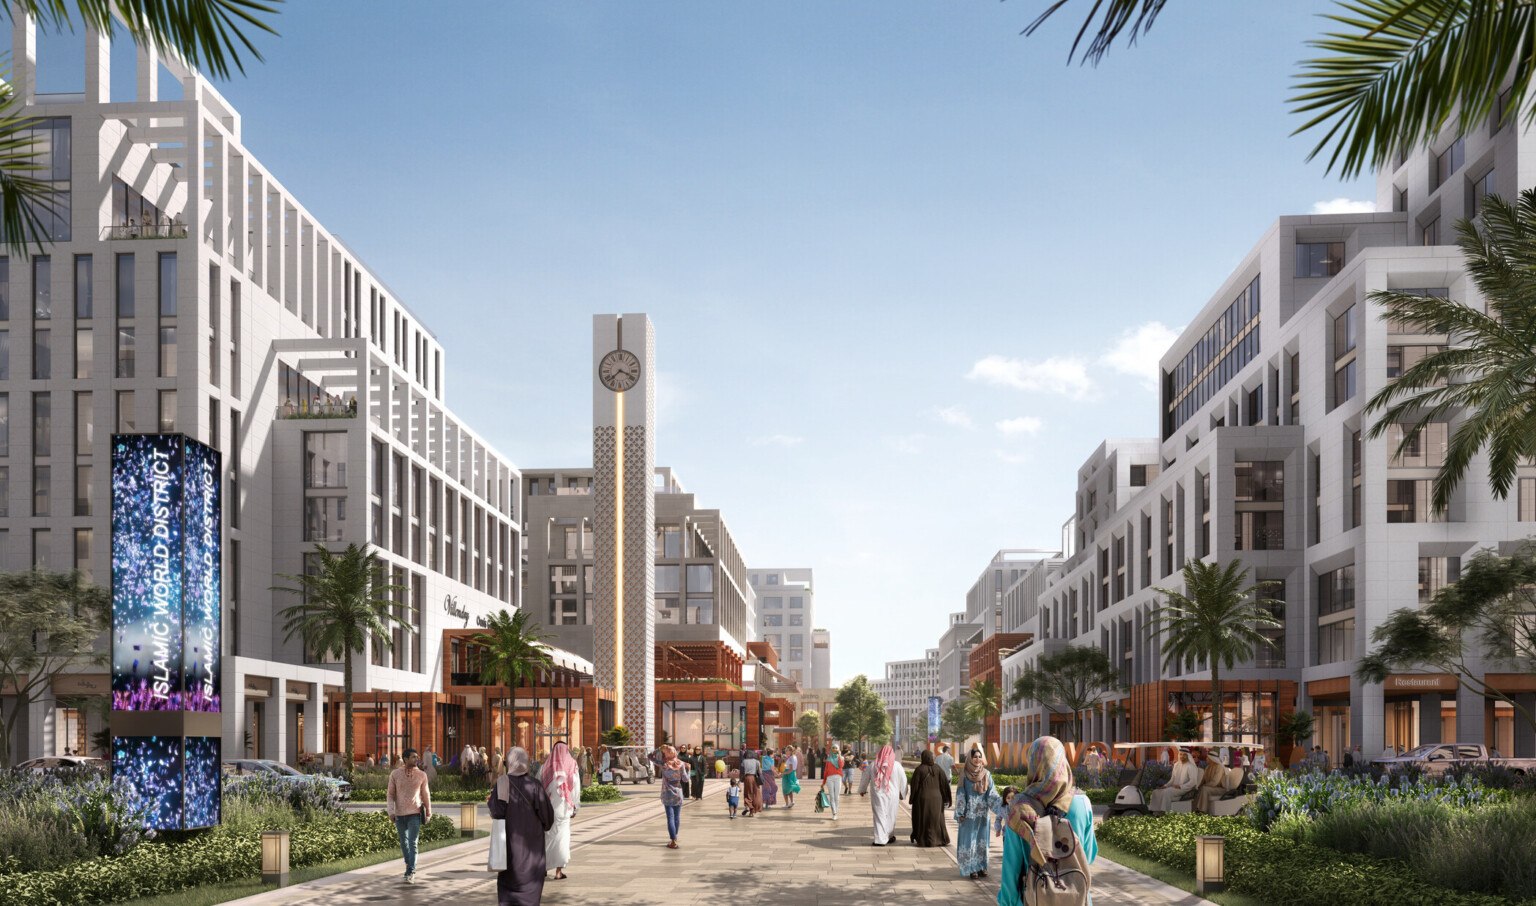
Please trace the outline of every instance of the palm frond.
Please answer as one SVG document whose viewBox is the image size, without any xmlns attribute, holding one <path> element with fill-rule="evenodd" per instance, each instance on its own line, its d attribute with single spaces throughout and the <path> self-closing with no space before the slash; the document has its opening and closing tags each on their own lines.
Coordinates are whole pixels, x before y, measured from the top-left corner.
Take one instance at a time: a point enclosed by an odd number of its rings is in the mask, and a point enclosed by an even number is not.
<svg viewBox="0 0 1536 906">
<path fill-rule="evenodd" d="M 1509 109 L 1517 109 L 1529 86 L 1536 41 L 1536 11 L 1528 0 L 1354 0 L 1340 3 L 1340 12 L 1326 16 L 1337 29 L 1309 43 L 1325 55 L 1302 61 L 1292 111 L 1308 118 L 1293 134 L 1320 128 L 1327 129 L 1307 159 L 1329 151 L 1328 170 L 1338 167 L 1341 177 L 1352 178 L 1368 167 L 1380 168 L 1397 152 L 1429 143 L 1458 112 L 1463 130 L 1486 119 L 1495 106 L 1506 77 L 1514 73 Z"/>
<path fill-rule="evenodd" d="M 44 169 L 44 165 L 38 162 L 34 138 L 31 133 L 32 120 L 25 116 L 25 106 L 12 86 L 9 66 L 0 66 L 0 230 L 6 247 L 13 255 L 24 257 L 32 250 L 40 251 L 49 238 L 37 212 L 52 203 L 51 185 L 30 175 Z"/>
<path fill-rule="evenodd" d="M 1082 57 L 1082 61 L 1096 66 L 1121 34 L 1127 33 L 1128 43 L 1134 45 L 1139 37 L 1147 33 L 1167 0 L 1093 0 L 1092 5 L 1072 44 L 1068 59 L 1070 64 L 1085 36 L 1098 20 L 1097 29 Z M 1022 33 L 1027 36 L 1032 35 L 1048 19 L 1066 4 L 1068 0 L 1054 0 Z"/>
</svg>

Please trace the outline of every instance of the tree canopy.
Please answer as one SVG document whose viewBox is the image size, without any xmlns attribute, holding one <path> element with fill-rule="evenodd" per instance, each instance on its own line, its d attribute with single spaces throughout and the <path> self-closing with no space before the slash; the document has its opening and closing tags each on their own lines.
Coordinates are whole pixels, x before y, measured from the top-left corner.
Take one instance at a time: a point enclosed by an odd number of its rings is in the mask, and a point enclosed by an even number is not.
<svg viewBox="0 0 1536 906">
<path fill-rule="evenodd" d="M 12 743 L 18 719 L 28 711 L 31 704 L 51 694 L 55 676 L 87 666 L 104 667 L 110 655 L 96 646 L 110 626 L 110 596 L 106 590 L 90 583 L 77 571 L 64 573 L 35 568 L 25 572 L 0 574 L 0 686 L 11 700 L 0 724 L 0 768 L 9 768 L 12 763 Z"/>
<path fill-rule="evenodd" d="M 1014 702 L 1036 701 L 1053 714 L 1072 714 L 1071 728 L 1074 741 L 1081 739 L 1081 714 L 1097 708 L 1103 695 L 1121 689 L 1119 673 L 1108 656 L 1097 646 L 1070 646 L 1052 654 L 1041 656 L 1034 668 L 1022 672 L 1014 682 L 1013 697 Z"/>
<path fill-rule="evenodd" d="M 835 700 L 836 704 L 828 719 L 828 730 L 831 737 L 850 742 L 867 739 L 883 744 L 889 741 L 892 731 L 892 725 L 884 702 L 870 685 L 866 675 L 860 674 L 843 685 L 837 693 Z"/>
<path fill-rule="evenodd" d="M 946 704 L 941 712 L 940 739 L 949 739 L 956 743 L 957 748 L 964 744 L 965 740 L 980 733 L 982 725 L 965 699 L 957 699 Z"/>
</svg>

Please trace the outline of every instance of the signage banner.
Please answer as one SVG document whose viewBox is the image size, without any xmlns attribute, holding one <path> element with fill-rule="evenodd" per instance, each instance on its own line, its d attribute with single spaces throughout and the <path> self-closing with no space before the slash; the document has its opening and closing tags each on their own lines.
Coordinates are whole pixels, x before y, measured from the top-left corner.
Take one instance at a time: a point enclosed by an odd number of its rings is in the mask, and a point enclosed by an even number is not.
<svg viewBox="0 0 1536 906">
<path fill-rule="evenodd" d="M 931 742 L 937 740 L 940 728 L 940 709 L 941 699 L 937 696 L 929 696 L 928 701 L 928 737 Z"/>
<path fill-rule="evenodd" d="M 222 607 L 220 453 L 182 435 L 114 435 L 112 462 L 112 686 L 114 710 L 219 712 L 221 695 L 220 633 Z"/>
</svg>

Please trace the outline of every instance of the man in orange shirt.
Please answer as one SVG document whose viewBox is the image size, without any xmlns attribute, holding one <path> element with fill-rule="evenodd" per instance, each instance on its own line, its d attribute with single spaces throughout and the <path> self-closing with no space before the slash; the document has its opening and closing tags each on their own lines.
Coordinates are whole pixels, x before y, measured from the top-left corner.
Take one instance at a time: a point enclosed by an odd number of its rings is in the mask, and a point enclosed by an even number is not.
<svg viewBox="0 0 1536 906">
<path fill-rule="evenodd" d="M 388 782 L 386 808 L 396 825 L 406 869 L 404 879 L 408 883 L 414 883 L 419 834 L 422 824 L 431 818 L 431 803 L 428 776 L 418 766 L 418 753 L 413 747 L 403 751 L 403 765 L 392 772 Z"/>
</svg>

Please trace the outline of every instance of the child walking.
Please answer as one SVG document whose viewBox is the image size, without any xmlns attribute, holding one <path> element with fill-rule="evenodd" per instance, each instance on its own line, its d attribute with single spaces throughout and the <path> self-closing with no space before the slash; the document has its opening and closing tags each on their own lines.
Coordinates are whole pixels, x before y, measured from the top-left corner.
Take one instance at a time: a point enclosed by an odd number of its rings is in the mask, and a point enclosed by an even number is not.
<svg viewBox="0 0 1536 906">
<path fill-rule="evenodd" d="M 737 811 L 740 805 L 740 795 L 741 791 L 740 782 L 737 777 L 732 776 L 729 782 L 729 787 L 727 791 L 726 798 L 730 820 L 737 817 Z"/>
</svg>

